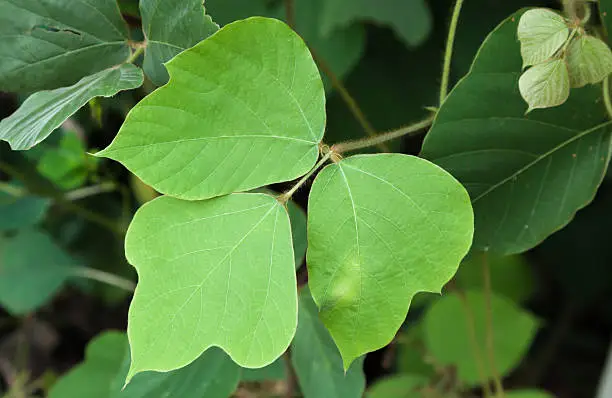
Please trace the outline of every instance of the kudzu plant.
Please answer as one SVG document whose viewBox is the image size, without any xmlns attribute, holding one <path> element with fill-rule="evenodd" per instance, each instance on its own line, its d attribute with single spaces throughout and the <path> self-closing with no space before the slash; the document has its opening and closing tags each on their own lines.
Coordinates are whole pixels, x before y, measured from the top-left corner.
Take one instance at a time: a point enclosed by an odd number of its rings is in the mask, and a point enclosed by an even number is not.
<svg viewBox="0 0 612 398">
<path fill-rule="evenodd" d="M 0 0 L 0 89 L 31 94 L 16 112 L 0 122 L 0 137 L 15 150 L 27 150 L 43 142 L 76 111 L 93 100 L 140 87 L 146 79 L 158 87 L 131 109 L 113 142 L 94 156 L 119 162 L 147 186 L 163 195 L 144 204 L 136 213 L 125 236 L 125 256 L 139 274 L 129 311 L 127 333 L 108 332 L 91 343 L 84 363 L 55 385 L 51 397 L 77 396 L 73 386 L 106 363 L 104 382 L 111 396 L 229 396 L 245 370 L 275 366 L 287 349 L 305 396 L 361 396 L 365 382 L 361 369 L 364 355 L 390 344 L 405 320 L 411 301 L 418 292 L 440 293 L 471 249 L 473 257 L 518 254 L 532 248 L 564 225 L 593 198 L 609 163 L 612 108 L 607 79 L 612 70 L 612 53 L 605 42 L 609 1 L 601 1 L 603 30 L 587 3 L 572 2 L 565 15 L 544 8 L 521 10 L 507 18 L 484 40 L 468 74 L 448 93 L 453 42 L 463 0 L 455 5 L 445 57 L 440 103 L 431 116 L 408 127 L 356 141 L 333 143 L 326 141 L 326 90 L 333 89 L 334 78 L 324 84 L 310 49 L 292 27 L 266 13 L 219 26 L 205 13 L 201 0 L 169 1 L 140 0 L 144 41 L 132 42 L 114 0 Z M 468 290 L 452 292 L 430 306 L 424 318 L 422 339 L 440 366 L 457 366 L 462 387 L 487 386 L 494 379 L 497 394 L 503 395 L 499 378 L 516 368 L 537 331 L 538 321 L 504 293 L 492 295 L 462 280 L 459 273 L 452 282 Z M 298 290 L 292 224 L 288 211 L 293 195 L 314 177 L 308 199 L 306 261 L 309 285 Z M 498 353 L 487 366 L 471 359 L 469 326 L 461 310 L 466 304 L 478 308 L 472 318 L 491 323 L 491 308 L 498 322 L 476 331 L 478 342 Z M 351 154 L 429 128 L 419 157 L 397 153 Z M 333 20 L 332 15 L 348 5 L 332 0 L 321 29 L 327 32 L 365 15 L 387 21 L 372 5 Z M 383 391 L 398 382 L 420 390 L 433 376 L 421 373 L 373 387 L 370 396 L 391 396 Z M 318 385 L 306 381 L 318 360 L 321 366 L 340 366 Z M 200 389 L 180 390 L 195 373 L 208 380 L 219 378 L 218 387 L 202 384 Z M 428 31 L 413 32 L 399 24 L 400 36 L 416 41 Z M 491 334 L 511 331 L 512 338 L 501 349 Z M 290 188 L 280 195 L 261 188 L 293 181 Z M 457 347 L 450 347 L 445 334 L 457 328 Z M 71 274 L 65 266 L 57 270 L 58 285 Z M 511 396 L 548 396 L 524 391 Z"/>
</svg>

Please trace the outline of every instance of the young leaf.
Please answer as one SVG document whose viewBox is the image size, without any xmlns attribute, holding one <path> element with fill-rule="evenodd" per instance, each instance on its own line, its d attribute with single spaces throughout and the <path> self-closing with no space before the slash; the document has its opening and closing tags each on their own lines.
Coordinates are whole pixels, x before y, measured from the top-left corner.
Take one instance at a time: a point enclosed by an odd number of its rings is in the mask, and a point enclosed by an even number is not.
<svg viewBox="0 0 612 398">
<path fill-rule="evenodd" d="M 140 0 L 140 9 L 144 32 L 147 42 L 143 67 L 147 75 L 153 83 L 159 86 L 165 84 L 168 80 L 168 74 L 163 64 L 171 59 L 179 53 L 191 47 L 216 32 L 219 28 L 205 12 L 202 0 L 191 0 L 178 2 L 151 0 Z"/>
<path fill-rule="evenodd" d="M 346 370 L 355 358 L 382 347 L 390 342 L 405 319 L 411 299 L 419 291 L 439 292 L 442 286 L 452 277 L 471 244 L 473 229 L 473 216 L 468 196 L 463 187 L 442 169 L 420 158 L 397 154 L 354 156 L 328 166 L 317 176 L 310 194 L 309 205 L 307 262 L 311 293 L 320 310 L 320 316 L 340 350 Z"/>
<path fill-rule="evenodd" d="M 72 268 L 74 261 L 52 241 L 46 234 L 32 230 L 19 232 L 15 237 L 2 241 L 0 249 L 0 304 L 9 312 L 15 315 L 20 315 L 34 311 L 46 303 L 62 286 L 73 273 Z"/>
<path fill-rule="evenodd" d="M 569 71 L 570 81 L 572 87 L 582 87 L 588 84 L 595 84 L 600 82 L 612 72 L 612 52 L 606 43 L 595 37 L 584 35 L 572 41 L 567 50 L 567 64 Z"/>
<path fill-rule="evenodd" d="M 121 17 L 115 0 L 83 0 L 79 1 L 35 0 L 0 0 L 0 81 L 0 91 L 10 91 L 29 92 L 72 85 L 82 78 L 122 62 L 130 55 L 127 28 Z"/>
<path fill-rule="evenodd" d="M 318 145 L 323 135 L 325 123 L 325 99 L 323 87 L 317 68 L 304 42 L 283 22 L 265 18 L 251 18 L 230 24 L 196 46 L 180 54 L 167 64 L 171 78 L 168 84 L 147 97 L 131 110 L 118 135 L 109 147 L 98 154 L 119 161 L 145 182 L 160 192 L 185 199 L 203 199 L 283 181 L 295 179 L 313 167 L 318 155 Z"/>
<path fill-rule="evenodd" d="M 482 383 L 479 366 L 488 379 L 494 376 L 488 361 L 486 339 L 487 328 L 486 305 L 484 293 L 475 291 L 469 291 L 461 297 L 455 294 L 448 295 L 437 301 L 429 308 L 424 318 L 425 341 L 428 351 L 439 364 L 456 366 L 460 380 L 472 386 Z M 520 362 L 530 346 L 538 327 L 538 322 L 531 314 L 523 310 L 504 297 L 493 295 L 491 299 L 491 309 L 493 316 L 494 351 L 496 368 L 502 377 L 514 369 Z M 472 330 L 474 331 L 482 364 L 474 356 Z"/>
<path fill-rule="evenodd" d="M 326 0 L 323 5 L 320 28 L 323 35 L 328 36 L 335 34 L 336 29 L 345 27 L 357 20 L 371 20 L 376 23 L 389 25 L 408 46 L 414 47 L 420 45 L 428 36 L 432 29 L 432 17 L 427 3 L 423 0 L 414 0 L 410 1 L 400 0 Z"/>
<path fill-rule="evenodd" d="M 0 231 L 14 230 L 35 225 L 44 218 L 45 214 L 51 203 L 50 199 L 33 196 L 28 196 L 16 197 L 0 191 Z"/>
<path fill-rule="evenodd" d="M 48 394 L 48 398 L 115 398 L 112 383 L 121 367 L 128 349 L 127 340 L 125 333 L 112 331 L 103 333 L 92 340 L 86 350 L 84 362 L 76 366 L 54 384 Z"/>
<path fill-rule="evenodd" d="M 74 85 L 49 91 L 38 92 L 30 96 L 15 113 L 0 122 L 0 139 L 8 142 L 13 150 L 25 150 L 30 148 L 44 140 L 67 119 L 90 100 L 99 96 L 110 97 L 123 90 L 138 88 L 143 82 L 142 70 L 128 63 L 120 66 L 107 69 L 93 75 L 85 77 Z"/>
<path fill-rule="evenodd" d="M 234 194 L 206 201 L 188 202 L 168 197 L 161 197 L 147 203 L 137 211 L 126 238 L 126 257 L 139 273 L 139 282 L 129 311 L 128 332 L 132 353 L 132 361 L 128 381 L 137 373 L 148 370 L 166 371 L 179 368 L 191 362 L 211 346 L 220 346 L 241 366 L 253 368 L 269 365 L 286 350 L 295 332 L 297 320 L 297 294 L 290 226 L 286 210 L 275 198 L 262 194 Z"/>
<path fill-rule="evenodd" d="M 542 8 L 537 8 L 526 11 L 521 17 L 518 26 L 518 38 L 521 43 L 521 53 L 523 60 L 523 67 L 539 64 L 549 59 L 561 48 L 568 38 L 570 33 L 568 26 L 562 16 L 550 10 Z"/>
<path fill-rule="evenodd" d="M 402 374 L 398 374 L 380 380 L 373 384 L 368 390 L 365 398 L 415 398 L 420 397 L 418 390 L 427 385 L 428 379 L 420 375 Z"/>
<path fill-rule="evenodd" d="M 306 288 L 300 292 L 299 303 L 299 315 L 297 331 L 292 343 L 291 358 L 301 390 L 305 398 L 317 398 L 321 397 L 338 398 L 362 398 L 365 387 L 365 376 L 363 370 L 363 359 L 354 362 L 346 373 L 344 372 L 342 358 L 332 338 L 318 316 L 318 309 L 311 296 L 310 291 Z"/>
<path fill-rule="evenodd" d="M 443 104 L 423 145 L 422 155 L 446 169 L 465 185 L 472 199 L 475 215 L 475 249 L 486 249 L 502 254 L 519 253 L 535 246 L 552 233 L 567 224 L 576 211 L 591 201 L 604 175 L 610 154 L 610 124 L 600 124 L 606 120 L 600 87 L 590 86 L 573 90 L 570 98 L 563 106 L 525 114 L 525 103 L 517 89 L 522 63 L 515 34 L 520 12 L 501 23 L 484 42 L 468 75 L 457 85 Z"/>
<path fill-rule="evenodd" d="M 548 108 L 560 105 L 568 100 L 570 92 L 570 81 L 566 62 L 562 59 L 557 59 L 533 66 L 523 73 L 519 80 L 519 89 L 522 96 L 529 105 L 528 112 L 538 108 Z"/>
</svg>

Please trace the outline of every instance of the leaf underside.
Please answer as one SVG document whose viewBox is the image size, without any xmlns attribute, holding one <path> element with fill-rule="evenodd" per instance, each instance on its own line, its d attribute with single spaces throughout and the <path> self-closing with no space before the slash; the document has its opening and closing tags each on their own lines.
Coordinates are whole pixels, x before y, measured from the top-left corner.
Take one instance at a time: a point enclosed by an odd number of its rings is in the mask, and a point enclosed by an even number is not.
<svg viewBox="0 0 612 398">
<path fill-rule="evenodd" d="M 570 33 L 569 29 L 562 16 L 550 10 L 539 8 L 526 11 L 521 17 L 519 21 L 517 33 L 519 39 L 521 43 L 521 53 L 523 60 L 523 67 L 538 64 L 548 60 L 561 48 L 568 38 Z"/>
<path fill-rule="evenodd" d="M 572 87 L 578 88 L 590 84 L 595 84 L 600 82 L 612 72 L 612 52 L 606 43 L 597 38 L 589 36 L 581 36 L 573 41 L 568 48 L 567 57 L 567 63 Z"/>
</svg>

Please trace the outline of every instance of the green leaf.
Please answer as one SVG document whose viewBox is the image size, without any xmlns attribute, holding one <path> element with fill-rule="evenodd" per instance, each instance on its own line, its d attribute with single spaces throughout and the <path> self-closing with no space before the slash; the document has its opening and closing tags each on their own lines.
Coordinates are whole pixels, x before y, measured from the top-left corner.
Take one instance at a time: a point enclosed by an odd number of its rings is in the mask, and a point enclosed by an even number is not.
<svg viewBox="0 0 612 398">
<path fill-rule="evenodd" d="M 520 255 L 506 256 L 488 255 L 488 263 L 491 271 L 491 283 L 492 289 L 495 293 L 508 298 L 516 302 L 523 302 L 530 298 L 535 289 L 535 277 L 532 269 L 532 265 L 528 263 L 525 257 Z M 469 256 L 461 265 L 455 277 L 456 282 L 458 287 L 465 290 L 476 290 L 484 288 L 483 273 L 483 263 L 482 254 Z"/>
<path fill-rule="evenodd" d="M 518 38 L 521 43 L 521 53 L 523 60 L 523 67 L 539 64 L 548 60 L 562 47 L 569 37 L 570 32 L 567 23 L 562 16 L 548 9 L 541 8 L 537 8 L 526 11 L 521 17 L 518 26 Z"/>
<path fill-rule="evenodd" d="M 515 391 L 505 391 L 503 395 L 507 398 L 554 398 L 553 394 L 540 390 L 517 390 Z"/>
<path fill-rule="evenodd" d="M 325 96 L 319 73 L 305 44 L 289 27 L 280 21 L 264 18 L 251 18 L 228 25 L 206 40 L 179 55 L 167 64 L 171 77 L 170 82 L 147 97 L 131 110 L 118 135 L 109 147 L 97 155 L 118 160 L 146 183 L 160 192 L 185 199 L 202 199 L 297 178 L 311 169 L 318 157 L 318 145 L 323 135 L 325 123 Z"/>
<path fill-rule="evenodd" d="M 50 199 L 33 196 L 24 196 L 16 197 L 0 191 L 0 231 L 6 231 L 29 227 L 36 224 L 43 219 L 51 203 Z"/>
<path fill-rule="evenodd" d="M 539 64 L 532 67 L 522 74 L 519 80 L 519 89 L 522 96 L 529 105 L 527 112 L 540 108 L 548 108 L 558 106 L 566 102 L 569 97 L 570 91 L 570 79 L 566 62 L 562 59 L 558 59 Z"/>
<path fill-rule="evenodd" d="M 15 315 L 21 315 L 34 311 L 43 305 L 59 291 L 65 282 L 73 273 L 72 267 L 75 262 L 45 234 L 32 230 L 28 230 L 19 233 L 10 239 L 3 240 L 0 250 L 0 303 L 6 310 Z"/>
<path fill-rule="evenodd" d="M 475 214 L 475 230 L 474 245 L 476 249 L 485 249 L 502 254 L 520 253 L 535 246 L 548 236 L 568 223 L 576 211 L 591 201 L 604 175 L 610 153 L 610 124 L 601 124 L 606 119 L 600 87 L 590 86 L 573 90 L 570 99 L 560 107 L 525 114 L 525 104 L 517 89 L 522 63 L 515 34 L 520 12 L 508 19 L 492 32 L 482 46 L 469 74 L 457 85 L 443 104 L 423 145 L 422 155 L 449 171 L 469 190 Z"/>
<path fill-rule="evenodd" d="M 471 244 L 473 228 L 473 217 L 468 196 L 462 186 L 443 170 L 420 158 L 397 154 L 379 154 L 354 156 L 328 166 L 317 176 L 310 193 L 309 204 L 307 262 L 311 293 L 321 312 L 320 316 L 340 349 L 346 369 L 355 358 L 388 344 L 393 338 L 406 316 L 411 299 L 419 291 L 439 292 L 442 286 L 452 277 Z"/>
<path fill-rule="evenodd" d="M 430 361 L 424 347 L 422 322 L 414 324 L 410 325 L 406 331 L 401 333 L 396 340 L 397 348 L 397 371 L 413 375 L 420 375 L 429 379 L 433 378 L 437 372 Z M 415 309 L 415 301 L 411 302 L 411 310 Z M 439 299 L 440 295 L 436 295 L 435 299 Z"/>
<path fill-rule="evenodd" d="M 573 40 L 569 46 L 567 52 L 567 64 L 572 87 L 582 87 L 588 84 L 595 84 L 600 82 L 612 72 L 612 52 L 606 43 L 597 38 L 584 35 Z"/>
<path fill-rule="evenodd" d="M 291 200 L 287 202 L 287 210 L 290 218 L 294 252 L 296 269 L 300 267 L 304 261 L 307 248 L 307 216 L 304 210 L 294 202 Z"/>
<path fill-rule="evenodd" d="M 276 381 L 285 380 L 287 376 L 286 375 L 287 368 L 283 357 L 279 357 L 279 358 L 269 365 L 262 368 L 255 369 L 243 368 L 241 380 L 249 382 Z"/>
<path fill-rule="evenodd" d="M 181 2 L 150 0 L 140 0 L 140 7 L 144 32 L 147 42 L 143 67 L 148 77 L 157 85 L 164 85 L 168 80 L 168 74 L 163 64 L 181 52 L 195 45 L 220 29 L 205 12 L 202 0 L 190 0 Z"/>
<path fill-rule="evenodd" d="M 15 113 L 0 122 L 0 139 L 8 142 L 13 150 L 24 150 L 32 147 L 45 139 L 67 119 L 90 100 L 99 96 L 110 97 L 121 91 L 139 87 L 143 81 L 142 70 L 130 64 L 125 64 L 118 67 L 107 69 L 93 75 L 85 77 L 73 86 L 35 93 L 28 98 Z"/>
<path fill-rule="evenodd" d="M 168 197 L 161 197 L 147 203 L 137 211 L 126 238 L 126 257 L 139 273 L 139 282 L 130 308 L 128 323 L 132 360 L 128 381 L 137 373 L 148 370 L 167 371 L 187 365 L 212 346 L 222 347 L 240 366 L 252 368 L 262 367 L 271 363 L 285 351 L 294 335 L 297 321 L 297 298 L 294 259 L 288 215 L 283 206 L 272 197 L 264 194 L 234 194 L 206 201 L 188 202 Z"/>
<path fill-rule="evenodd" d="M 317 398 L 321 397 L 338 398 L 362 398 L 365 387 L 365 376 L 363 370 L 363 358 L 353 363 L 345 374 L 342 358 L 331 336 L 318 316 L 318 310 L 307 287 L 300 292 L 299 303 L 299 315 L 297 332 L 292 343 L 291 358 L 301 390 L 305 398 Z"/>
<path fill-rule="evenodd" d="M 51 148 L 45 148 L 39 161 L 37 167 L 37 171 L 43 176 L 52 181 L 55 185 L 64 190 L 74 189 L 80 187 L 85 183 L 91 168 L 95 168 L 95 164 L 92 160 L 97 161 L 98 159 L 87 155 L 85 146 L 81 138 L 78 137 L 76 133 L 67 133 L 62 136 L 59 146 Z"/>
<path fill-rule="evenodd" d="M 0 91 L 10 91 L 29 92 L 72 85 L 82 78 L 122 62 L 129 56 L 128 37 L 126 26 L 121 17 L 115 0 L 84 0 L 76 2 L 57 0 L 0 0 L 0 81 Z"/>
<path fill-rule="evenodd" d="M 403 374 L 399 374 L 382 379 L 373 384 L 369 389 L 366 395 L 366 398 L 416 398 L 421 396 L 418 391 L 428 383 L 428 379 L 419 375 Z"/>
<path fill-rule="evenodd" d="M 483 292 L 467 291 L 463 297 L 453 294 L 445 296 L 430 306 L 424 318 L 425 341 L 429 353 L 442 365 L 456 365 L 459 379 L 470 385 L 479 385 L 481 381 L 479 365 L 488 379 L 494 376 L 488 361 L 486 339 L 487 328 L 486 303 Z M 494 339 L 493 346 L 495 354 L 495 367 L 502 377 L 510 372 L 520 363 L 530 346 L 538 327 L 538 322 L 531 314 L 523 310 L 506 298 L 493 294 L 491 298 L 492 323 Z M 474 337 L 482 361 L 487 361 L 479 364 L 474 355 Z"/>
<path fill-rule="evenodd" d="M 338 28 L 345 28 L 357 20 L 370 20 L 379 24 L 389 25 L 408 46 L 414 47 L 423 43 L 432 30 L 432 16 L 427 3 L 423 0 L 414 0 L 410 1 L 400 0 L 328 0 L 323 4 L 321 26 L 321 33 L 326 37 L 333 35 Z"/>
<path fill-rule="evenodd" d="M 49 391 L 49 398 L 109 398 L 114 397 L 112 383 L 121 367 L 128 349 L 127 340 L 125 333 L 112 331 L 103 333 L 92 340 L 86 350 L 84 362 L 75 367 L 57 381 Z"/>
</svg>

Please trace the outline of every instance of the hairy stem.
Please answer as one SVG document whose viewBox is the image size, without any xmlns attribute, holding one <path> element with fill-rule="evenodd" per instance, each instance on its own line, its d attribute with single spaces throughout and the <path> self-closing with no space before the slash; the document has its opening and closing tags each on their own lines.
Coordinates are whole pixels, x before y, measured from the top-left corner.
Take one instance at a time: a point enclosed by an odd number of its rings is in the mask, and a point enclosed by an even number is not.
<svg viewBox="0 0 612 398">
<path fill-rule="evenodd" d="M 388 141 L 416 133 L 430 126 L 434 120 L 434 116 L 430 116 L 425 119 L 389 132 L 379 134 L 372 137 L 358 140 L 338 143 L 332 146 L 332 151 L 338 153 L 342 153 L 379 145 Z"/>
<path fill-rule="evenodd" d="M 100 184 L 77 189 L 66 193 L 65 195 L 65 199 L 70 201 L 74 201 L 83 199 L 92 196 L 113 191 L 117 188 L 114 182 L 107 182 Z"/>
<path fill-rule="evenodd" d="M 73 267 L 74 275 L 80 277 L 93 280 L 100 282 L 131 292 L 135 291 L 135 283 L 129 280 L 119 276 L 100 270 L 87 267 Z"/>
<path fill-rule="evenodd" d="M 126 63 L 134 63 L 140 56 L 144 51 L 146 47 L 146 45 L 139 45 L 135 50 L 125 62 Z"/>
<path fill-rule="evenodd" d="M 322 166 L 330 159 L 334 152 L 330 150 L 328 150 L 315 166 L 305 175 L 288 191 L 279 196 L 278 199 L 282 204 L 286 203 L 301 186 Z"/>
<path fill-rule="evenodd" d="M 439 104 L 442 105 L 448 94 L 449 83 L 451 63 L 455 38 L 459 17 L 464 0 L 457 0 L 454 7 L 449 28 L 448 36 L 445 50 L 443 68 L 440 92 Z"/>
<path fill-rule="evenodd" d="M 492 307 L 492 293 L 490 269 L 487 252 L 482 253 L 483 278 L 484 280 L 484 291 L 486 310 L 486 343 L 488 358 L 495 388 L 496 390 L 496 398 L 504 398 L 505 395 L 500 375 L 497 369 L 495 356 L 493 322 Z"/>
</svg>

